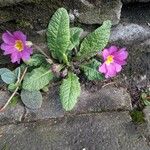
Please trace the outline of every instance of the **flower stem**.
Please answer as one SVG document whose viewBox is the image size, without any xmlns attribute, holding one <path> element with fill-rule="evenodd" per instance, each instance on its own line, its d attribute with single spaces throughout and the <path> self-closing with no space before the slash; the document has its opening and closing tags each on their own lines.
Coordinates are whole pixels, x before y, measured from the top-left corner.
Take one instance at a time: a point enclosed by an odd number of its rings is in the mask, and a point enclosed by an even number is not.
<svg viewBox="0 0 150 150">
<path fill-rule="evenodd" d="M 66 65 L 69 66 L 69 62 L 67 57 L 64 53 L 63 56 L 63 60 Z"/>
<path fill-rule="evenodd" d="M 19 85 L 12 94 L 6 103 L 0 110 L 0 112 L 4 111 L 5 109 L 8 105 L 17 92 L 19 88 Z M 27 67 L 26 67 L 20 79 L 20 80 L 17 81 L 17 84 L 20 84 L 22 81 L 27 71 Z"/>
</svg>

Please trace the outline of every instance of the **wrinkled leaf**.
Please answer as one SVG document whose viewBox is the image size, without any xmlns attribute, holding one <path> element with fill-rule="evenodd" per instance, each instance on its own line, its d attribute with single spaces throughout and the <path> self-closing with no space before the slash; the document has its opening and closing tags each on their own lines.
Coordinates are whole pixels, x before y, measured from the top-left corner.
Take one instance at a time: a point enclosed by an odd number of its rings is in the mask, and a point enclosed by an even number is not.
<svg viewBox="0 0 150 150">
<path fill-rule="evenodd" d="M 60 87 L 60 97 L 63 108 L 67 111 L 68 111 L 72 110 L 76 103 L 77 103 L 77 99 L 80 95 L 80 93 L 81 89 L 80 84 L 78 80 L 78 77 L 73 73 L 69 73 L 67 78 L 63 80 L 63 81 Z"/>
<path fill-rule="evenodd" d="M 99 51 L 103 49 L 107 44 L 109 40 L 110 33 L 111 27 L 111 22 L 109 21 L 105 21 L 102 26 L 98 28 L 93 32 L 86 37 L 85 38 L 81 44 L 79 53 L 77 55 L 77 60 L 81 61 L 85 61 L 83 60 L 88 59 L 94 56 Z"/>
<path fill-rule="evenodd" d="M 41 107 L 42 103 L 42 96 L 40 92 L 41 91 L 32 91 L 22 90 L 21 93 L 21 98 L 22 102 L 26 105 L 25 106 L 31 109 L 37 109 Z"/>
<path fill-rule="evenodd" d="M 150 106 L 150 101 L 146 99 L 144 100 L 143 101 L 146 106 Z"/>
<path fill-rule="evenodd" d="M 1 75 L 1 79 L 7 84 L 11 84 L 16 82 L 17 79 L 15 74 L 11 71 L 7 72 L 6 72 Z"/>
<path fill-rule="evenodd" d="M 12 92 L 15 91 L 16 87 L 17 89 L 17 84 L 11 83 L 10 85 L 9 83 L 8 90 Z"/>
<path fill-rule="evenodd" d="M 27 73 L 24 79 L 23 84 L 23 89 L 30 90 L 28 91 L 33 91 L 37 90 L 37 91 L 43 88 L 47 85 L 49 84 L 49 83 L 53 78 L 53 74 L 49 68 L 45 67 L 41 67 L 43 66 L 40 67 L 35 69 L 30 73 Z"/>
<path fill-rule="evenodd" d="M 62 8 L 59 8 L 53 16 L 49 24 L 48 29 L 47 35 L 48 39 L 48 46 L 51 52 L 52 56 L 60 61 L 62 61 L 64 59 L 63 56 L 66 52 L 69 44 L 70 42 L 70 38 L 69 21 L 69 16 L 66 9 Z"/>
<path fill-rule="evenodd" d="M 76 27 L 72 28 L 70 30 L 70 43 L 68 49 L 68 50 L 72 50 L 74 48 L 79 45 L 80 40 L 80 36 L 83 31 L 83 29 Z"/>
<path fill-rule="evenodd" d="M 44 56 L 40 54 L 34 54 L 30 59 L 29 61 L 25 62 L 27 65 L 32 66 L 40 66 L 42 63 L 46 63 L 46 60 Z"/>
<path fill-rule="evenodd" d="M 104 79 L 102 74 L 99 72 L 98 73 L 98 68 L 100 64 L 101 63 L 96 60 L 94 58 L 93 60 L 88 63 L 89 64 L 84 65 L 81 67 L 83 70 L 85 74 L 89 80 L 103 80 Z"/>
<path fill-rule="evenodd" d="M 21 75 L 21 69 L 22 68 L 18 67 L 14 70 L 14 72 L 16 76 L 17 80 L 19 80 Z"/>
<path fill-rule="evenodd" d="M 8 69 L 6 68 L 1 68 L 0 71 L 0 75 L 1 75 L 7 72 L 12 72 Z"/>
</svg>

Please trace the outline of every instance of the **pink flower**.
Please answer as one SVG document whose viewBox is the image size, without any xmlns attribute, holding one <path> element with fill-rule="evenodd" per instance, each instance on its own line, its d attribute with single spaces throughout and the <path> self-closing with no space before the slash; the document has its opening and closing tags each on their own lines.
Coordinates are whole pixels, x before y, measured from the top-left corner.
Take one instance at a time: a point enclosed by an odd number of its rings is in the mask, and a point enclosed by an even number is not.
<svg viewBox="0 0 150 150">
<path fill-rule="evenodd" d="M 11 56 L 11 62 L 13 63 L 18 62 L 16 63 L 20 63 L 21 58 L 24 61 L 28 61 L 30 58 L 31 53 L 32 55 L 32 50 L 31 45 L 28 44 L 28 41 L 25 40 L 27 39 L 26 35 L 24 35 L 21 31 L 17 31 L 12 34 L 11 33 L 7 31 L 8 32 L 3 33 L 2 38 L 4 42 L 4 43 L 1 44 L 1 49 L 4 50 L 4 55 L 6 55 L 10 54 Z"/>
<path fill-rule="evenodd" d="M 119 49 L 115 46 L 111 46 L 110 48 L 106 49 L 103 50 L 102 54 L 104 61 L 104 63 L 103 64 L 99 66 L 99 72 L 104 73 L 106 78 L 117 76 L 115 75 L 122 70 L 122 65 L 125 65 L 126 64 L 126 60 L 128 56 L 128 51 L 127 53 L 126 48 L 123 48 Z"/>
</svg>

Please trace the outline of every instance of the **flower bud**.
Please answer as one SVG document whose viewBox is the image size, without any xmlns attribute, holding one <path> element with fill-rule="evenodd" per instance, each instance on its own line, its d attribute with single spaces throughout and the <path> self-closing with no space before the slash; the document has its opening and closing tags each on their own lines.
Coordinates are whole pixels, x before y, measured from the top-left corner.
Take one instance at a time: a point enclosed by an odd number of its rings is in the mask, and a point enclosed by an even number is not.
<svg viewBox="0 0 150 150">
<path fill-rule="evenodd" d="M 60 72 L 61 68 L 61 65 L 57 64 L 53 64 L 51 69 L 53 69 L 51 70 L 55 73 Z"/>
<path fill-rule="evenodd" d="M 65 68 L 61 73 L 61 77 L 63 77 L 63 78 L 67 76 L 68 72 L 67 68 L 66 70 Z"/>
<path fill-rule="evenodd" d="M 26 41 L 26 46 L 28 47 L 32 47 L 33 45 L 34 44 L 30 41 Z"/>
</svg>

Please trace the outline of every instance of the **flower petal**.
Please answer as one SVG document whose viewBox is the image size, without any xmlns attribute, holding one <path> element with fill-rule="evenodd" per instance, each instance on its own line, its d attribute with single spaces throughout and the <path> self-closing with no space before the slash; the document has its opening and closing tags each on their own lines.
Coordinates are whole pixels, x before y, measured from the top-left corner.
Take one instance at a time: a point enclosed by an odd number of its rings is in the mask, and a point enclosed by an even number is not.
<svg viewBox="0 0 150 150">
<path fill-rule="evenodd" d="M 121 65 L 116 63 L 114 63 L 114 67 L 115 65 L 116 72 L 120 72 L 122 69 Z"/>
<path fill-rule="evenodd" d="M 29 53 L 30 54 L 34 53 L 33 52 L 33 48 L 26 47 L 24 50 L 24 51 Z"/>
<path fill-rule="evenodd" d="M 14 63 L 18 61 L 18 56 L 16 52 L 15 52 L 11 54 L 11 62 Z"/>
<path fill-rule="evenodd" d="M 110 56 L 111 55 L 115 52 L 117 52 L 118 48 L 116 46 L 112 46 L 108 49 L 109 51 Z"/>
<path fill-rule="evenodd" d="M 15 52 L 11 54 L 11 62 L 13 63 L 18 62 L 19 65 L 21 58 L 21 53 Z"/>
<path fill-rule="evenodd" d="M 7 44 L 12 45 L 15 43 L 15 40 L 13 35 L 8 31 L 4 33 L 3 32 L 2 37 L 3 41 Z"/>
<path fill-rule="evenodd" d="M 4 55 L 10 54 L 14 52 L 15 52 L 15 48 L 13 46 L 5 44 L 4 42 L 2 45 L 1 43 L 1 49 L 4 50 Z"/>
<path fill-rule="evenodd" d="M 30 53 L 26 52 L 24 52 L 23 51 L 22 56 L 23 61 L 28 61 L 30 58 Z"/>
<path fill-rule="evenodd" d="M 108 49 L 104 49 L 102 53 L 102 55 L 104 59 L 105 61 L 109 55 L 110 55 Z"/>
<path fill-rule="evenodd" d="M 105 74 L 107 72 L 106 65 L 104 62 L 103 64 L 99 66 L 99 72 L 100 72 Z"/>
<path fill-rule="evenodd" d="M 20 40 L 24 42 L 24 44 L 27 38 L 25 34 L 24 34 L 20 31 L 15 31 L 13 34 L 17 40 Z"/>
<path fill-rule="evenodd" d="M 128 55 L 128 53 L 125 48 L 121 48 L 123 49 L 119 49 L 121 50 L 116 53 L 115 53 L 114 57 L 115 55 L 115 59 L 122 60 L 120 61 L 127 59 Z"/>
<path fill-rule="evenodd" d="M 114 62 L 120 65 L 126 65 L 127 62 L 123 60 L 122 61 L 120 60 L 115 59 Z"/>
<path fill-rule="evenodd" d="M 116 72 L 117 74 L 116 69 L 114 63 L 112 64 L 106 65 L 107 71 L 106 76 L 112 77 L 116 76 Z"/>
</svg>

